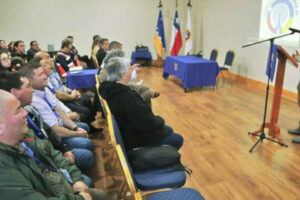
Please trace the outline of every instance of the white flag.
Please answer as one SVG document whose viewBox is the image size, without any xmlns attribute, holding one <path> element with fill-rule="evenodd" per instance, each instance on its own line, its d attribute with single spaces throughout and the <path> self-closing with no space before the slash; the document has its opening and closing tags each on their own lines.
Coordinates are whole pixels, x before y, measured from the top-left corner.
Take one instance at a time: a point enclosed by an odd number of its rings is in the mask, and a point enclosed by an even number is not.
<svg viewBox="0 0 300 200">
<path fill-rule="evenodd" d="M 185 55 L 187 55 L 191 50 L 193 45 L 192 40 L 192 23 L 191 19 L 190 8 L 188 8 L 187 21 L 186 35 L 185 38 Z"/>
</svg>

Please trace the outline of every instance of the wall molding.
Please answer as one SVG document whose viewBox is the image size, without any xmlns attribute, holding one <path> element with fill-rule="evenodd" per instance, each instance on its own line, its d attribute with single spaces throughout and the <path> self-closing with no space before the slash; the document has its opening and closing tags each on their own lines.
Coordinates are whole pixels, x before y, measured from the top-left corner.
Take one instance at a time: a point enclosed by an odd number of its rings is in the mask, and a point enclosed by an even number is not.
<svg viewBox="0 0 300 200">
<path fill-rule="evenodd" d="M 252 86 L 260 89 L 265 90 L 267 84 L 263 82 L 247 77 L 229 72 L 227 73 L 223 73 L 224 77 L 228 79 L 229 79 L 242 83 L 246 85 Z M 282 92 L 282 97 L 289 100 L 294 101 L 292 102 L 297 102 L 298 96 L 299 95 L 295 92 L 289 90 L 283 89 Z M 274 88 L 276 88 L 272 85 L 270 85 L 270 93 L 273 94 L 274 92 Z"/>
</svg>

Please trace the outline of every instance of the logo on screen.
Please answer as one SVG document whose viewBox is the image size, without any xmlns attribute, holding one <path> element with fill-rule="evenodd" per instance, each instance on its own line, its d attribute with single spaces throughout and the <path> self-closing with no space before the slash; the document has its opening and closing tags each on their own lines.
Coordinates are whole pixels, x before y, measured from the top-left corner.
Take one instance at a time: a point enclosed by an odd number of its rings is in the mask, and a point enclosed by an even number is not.
<svg viewBox="0 0 300 200">
<path fill-rule="evenodd" d="M 291 1 L 293 0 L 275 0 L 269 4 L 267 8 L 267 21 L 268 27 L 271 32 L 275 34 L 282 34 L 286 32 L 291 26 L 293 22 L 293 19 L 295 15 L 295 7 L 294 2 Z"/>
</svg>

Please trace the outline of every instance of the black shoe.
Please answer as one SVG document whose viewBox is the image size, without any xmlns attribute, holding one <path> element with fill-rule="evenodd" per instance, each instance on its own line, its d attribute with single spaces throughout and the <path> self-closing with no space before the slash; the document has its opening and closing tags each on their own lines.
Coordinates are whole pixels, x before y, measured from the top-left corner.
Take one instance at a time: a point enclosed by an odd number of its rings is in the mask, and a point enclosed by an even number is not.
<svg viewBox="0 0 300 200">
<path fill-rule="evenodd" d="M 297 138 L 294 138 L 293 137 L 292 142 L 296 143 L 300 143 L 300 137 L 295 137 Z"/>
<path fill-rule="evenodd" d="M 288 129 L 288 133 L 295 135 L 299 135 L 300 137 L 300 127 L 299 127 L 295 129 Z"/>
</svg>

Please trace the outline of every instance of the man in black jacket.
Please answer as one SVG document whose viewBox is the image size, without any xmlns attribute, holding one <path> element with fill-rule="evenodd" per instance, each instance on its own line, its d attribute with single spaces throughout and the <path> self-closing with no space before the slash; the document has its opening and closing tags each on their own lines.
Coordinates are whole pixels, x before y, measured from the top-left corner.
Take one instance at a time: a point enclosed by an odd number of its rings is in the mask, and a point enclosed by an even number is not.
<svg viewBox="0 0 300 200">
<path fill-rule="evenodd" d="M 109 50 L 109 43 L 108 39 L 104 38 L 103 37 L 100 41 L 100 48 L 97 53 L 96 56 L 99 66 L 101 66 L 102 63 L 106 55 L 108 50 Z"/>
<path fill-rule="evenodd" d="M 123 58 L 111 58 L 107 64 L 107 73 L 108 81 L 103 82 L 100 86 L 99 92 L 103 98 L 107 100 L 111 111 L 118 123 L 127 149 L 129 150 L 135 147 L 141 146 L 169 144 L 178 149 L 183 145 L 183 137 L 180 135 L 173 132 L 172 128 L 166 126 L 164 120 L 159 116 L 153 114 L 150 108 L 136 91 L 132 90 L 128 87 L 128 83 L 130 82 L 132 70 L 127 60 Z"/>
</svg>

